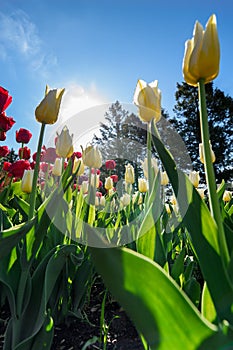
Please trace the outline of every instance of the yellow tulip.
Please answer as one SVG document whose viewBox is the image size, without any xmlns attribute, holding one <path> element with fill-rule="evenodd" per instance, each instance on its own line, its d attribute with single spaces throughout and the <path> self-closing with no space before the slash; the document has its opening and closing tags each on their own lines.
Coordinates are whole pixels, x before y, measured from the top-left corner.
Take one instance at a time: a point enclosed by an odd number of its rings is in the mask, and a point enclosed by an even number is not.
<svg viewBox="0 0 233 350">
<path fill-rule="evenodd" d="M 200 179 L 199 172 L 195 171 L 191 171 L 189 174 L 189 178 L 195 188 L 197 188 L 199 184 Z"/>
<path fill-rule="evenodd" d="M 201 24 L 197 21 L 195 25 L 192 39 L 186 41 L 185 46 L 185 52 L 183 62 L 183 73 L 184 79 L 189 85 L 196 86 L 200 79 L 204 79 L 205 84 L 211 81 L 216 78 L 219 72 L 220 56 L 220 48 L 218 36 L 217 27 L 216 16 L 213 14 L 209 19 L 206 25 L 206 29 L 204 30 Z"/>
<path fill-rule="evenodd" d="M 161 185 L 165 186 L 169 183 L 169 179 L 167 174 L 166 171 L 162 171 L 161 174 Z"/>
<path fill-rule="evenodd" d="M 148 84 L 143 80 L 139 79 L 141 80 L 138 80 L 134 95 L 134 101 L 135 105 L 139 108 L 139 115 L 140 119 L 144 122 L 149 122 L 153 119 L 157 122 L 160 120 L 161 116 L 161 92 L 158 88 L 158 81 L 156 80 Z"/>
<path fill-rule="evenodd" d="M 21 190 L 26 193 L 31 193 L 32 191 L 32 186 L 33 180 L 34 170 L 24 170 L 23 179 L 22 177 L 21 186 Z"/>
<path fill-rule="evenodd" d="M 36 120 L 41 123 L 48 124 L 54 124 L 57 120 L 60 108 L 61 100 L 65 89 L 56 89 L 50 90 L 47 84 L 46 87 L 45 96 L 44 98 L 36 108 L 35 112 Z"/>
<path fill-rule="evenodd" d="M 148 191 L 148 184 L 146 180 L 146 179 L 141 178 L 139 179 L 138 180 L 138 188 L 139 192 L 144 193 Z"/>
<path fill-rule="evenodd" d="M 85 170 L 84 164 L 82 160 L 83 159 L 75 159 L 74 162 L 72 171 L 74 174 L 75 172 L 77 176 L 79 176 L 83 174 Z M 78 168 L 78 172 L 77 170 Z"/>
<path fill-rule="evenodd" d="M 52 174 L 55 176 L 61 176 L 62 172 L 62 159 L 60 158 L 56 158 L 52 171 Z"/>
<path fill-rule="evenodd" d="M 203 145 L 201 142 L 199 145 L 199 155 L 201 163 L 204 164 L 204 152 Z M 215 154 L 212 148 L 211 142 L 209 142 L 210 146 L 211 157 L 212 163 L 214 163 L 216 159 Z"/>
<path fill-rule="evenodd" d="M 60 134 L 61 135 L 57 134 L 56 148 L 56 152 L 58 156 L 65 158 L 70 157 L 73 153 L 74 152 L 73 145 L 73 135 L 70 135 L 67 126 L 64 126 Z"/>
<path fill-rule="evenodd" d="M 108 190 L 112 189 L 114 187 L 113 183 L 113 179 L 111 177 L 107 177 L 105 180 L 105 189 Z"/>
<path fill-rule="evenodd" d="M 133 184 L 135 181 L 134 169 L 132 165 L 131 164 L 127 164 L 125 167 L 125 180 L 126 184 Z"/>
<path fill-rule="evenodd" d="M 98 146 L 88 146 L 84 151 L 82 148 L 82 158 L 85 165 L 91 168 L 100 168 L 102 164 L 102 156 L 98 148 Z"/>
<path fill-rule="evenodd" d="M 228 202 L 230 201 L 232 196 L 230 191 L 225 190 L 223 196 L 223 201 Z"/>
</svg>

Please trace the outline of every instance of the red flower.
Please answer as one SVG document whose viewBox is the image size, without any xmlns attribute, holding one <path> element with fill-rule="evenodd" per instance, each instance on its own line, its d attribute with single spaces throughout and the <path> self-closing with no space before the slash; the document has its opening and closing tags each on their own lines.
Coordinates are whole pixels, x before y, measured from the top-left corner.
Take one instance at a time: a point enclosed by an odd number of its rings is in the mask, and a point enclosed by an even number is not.
<svg viewBox="0 0 233 350">
<path fill-rule="evenodd" d="M 101 196 L 102 198 L 102 193 L 98 191 L 96 191 L 96 197 L 100 198 Z"/>
<path fill-rule="evenodd" d="M 47 148 L 45 152 L 42 154 L 41 161 L 50 163 L 54 163 L 56 158 L 58 157 L 56 153 L 56 149 L 52 147 L 48 147 L 50 148 Z"/>
<path fill-rule="evenodd" d="M 4 157 L 8 155 L 10 152 L 9 148 L 7 147 L 9 146 L 0 146 L 0 157 Z"/>
<path fill-rule="evenodd" d="M 40 169 L 43 173 L 47 173 L 48 170 L 49 172 L 52 168 L 50 164 L 46 162 L 42 162 L 41 164 L 40 162 Z"/>
<path fill-rule="evenodd" d="M 113 170 L 116 166 L 116 162 L 113 160 L 106 160 L 105 164 L 106 168 L 106 169 L 111 170 Z"/>
<path fill-rule="evenodd" d="M 11 163 L 6 161 L 6 162 L 3 163 L 3 170 L 7 172 L 9 172 L 10 166 L 13 164 Z"/>
<path fill-rule="evenodd" d="M 26 147 L 23 147 L 19 148 L 18 154 L 21 159 L 25 159 L 28 160 L 30 158 L 31 152 L 29 148 L 25 146 Z"/>
<path fill-rule="evenodd" d="M 22 178 L 23 176 L 24 170 L 30 170 L 31 168 L 30 164 L 28 160 L 24 160 L 22 159 L 15 162 L 9 167 L 9 171 L 14 177 L 18 178 Z"/>
<path fill-rule="evenodd" d="M 10 96 L 7 90 L 2 87 L 0 87 L 0 113 L 4 112 L 8 106 L 9 106 L 12 101 L 12 96 Z"/>
<path fill-rule="evenodd" d="M 99 169 L 92 168 L 91 171 L 92 174 L 100 175 L 100 173 L 101 173 Z"/>
<path fill-rule="evenodd" d="M 23 143 L 27 144 L 30 140 L 32 136 L 32 134 L 29 130 L 22 128 L 21 128 L 17 131 L 16 132 L 16 141 L 19 143 Z"/>
<path fill-rule="evenodd" d="M 98 188 L 102 187 L 103 186 L 103 182 L 100 180 L 99 179 L 99 184 Z"/>
<path fill-rule="evenodd" d="M 74 152 L 72 156 L 73 157 L 79 158 L 78 159 L 82 157 L 82 153 L 80 152 Z"/>
<path fill-rule="evenodd" d="M 112 179 L 114 183 L 118 182 L 118 175 L 114 174 L 110 176 Z"/>
<path fill-rule="evenodd" d="M 6 132 L 0 130 L 0 141 L 5 141 L 6 137 Z"/>
<path fill-rule="evenodd" d="M 0 115 L 0 130 L 6 132 L 11 129 L 11 128 L 15 123 L 14 119 L 11 117 L 7 117 L 5 113 L 6 112 L 2 112 Z"/>
</svg>

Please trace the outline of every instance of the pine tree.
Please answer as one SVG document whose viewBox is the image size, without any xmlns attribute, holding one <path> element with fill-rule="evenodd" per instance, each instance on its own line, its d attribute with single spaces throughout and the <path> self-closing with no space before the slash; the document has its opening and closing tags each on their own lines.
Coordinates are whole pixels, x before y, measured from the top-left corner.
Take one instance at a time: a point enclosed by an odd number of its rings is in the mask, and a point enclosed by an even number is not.
<svg viewBox="0 0 233 350">
<path fill-rule="evenodd" d="M 233 136 L 232 132 L 233 120 L 233 99 L 217 88 L 213 88 L 213 83 L 206 84 L 206 96 L 210 133 L 210 138 L 214 152 L 216 156 L 216 161 L 214 165 L 217 180 L 219 183 L 222 179 L 228 181 L 233 179 L 233 169 L 232 165 L 233 157 Z M 177 90 L 175 94 L 176 102 L 174 108 L 175 118 L 169 119 L 183 139 L 189 152 L 195 170 L 199 170 L 202 175 L 204 171 L 203 165 L 200 163 L 199 156 L 199 143 L 201 143 L 201 135 L 199 119 L 198 89 L 185 83 L 181 84 L 177 83 Z"/>
</svg>

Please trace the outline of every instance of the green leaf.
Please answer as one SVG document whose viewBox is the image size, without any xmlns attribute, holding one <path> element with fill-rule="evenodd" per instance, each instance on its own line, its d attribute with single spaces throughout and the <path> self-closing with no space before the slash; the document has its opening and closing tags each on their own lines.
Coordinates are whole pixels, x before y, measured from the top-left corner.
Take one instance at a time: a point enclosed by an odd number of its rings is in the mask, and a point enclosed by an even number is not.
<svg viewBox="0 0 233 350">
<path fill-rule="evenodd" d="M 212 299 L 210 294 L 206 283 L 205 283 L 203 288 L 202 295 L 202 301 L 201 308 L 203 316 L 208 320 L 213 323 L 215 321 L 216 323 L 217 319 L 217 315 Z"/>
<path fill-rule="evenodd" d="M 107 287 L 126 311 L 134 323 L 139 333 L 142 333 L 148 344 L 152 350 L 165 350 L 169 349 L 184 350 L 192 350 L 201 348 L 201 344 L 206 341 L 210 342 L 212 337 L 216 334 L 217 329 L 202 318 L 200 314 L 187 297 L 178 287 L 175 283 L 158 264 L 143 256 L 126 248 L 110 249 L 104 249 L 90 248 L 93 259 L 97 269 L 103 277 Z M 213 343 L 211 346 L 204 349 L 217 349 Z"/>
<path fill-rule="evenodd" d="M 191 237 L 193 246 L 201 268 L 203 276 L 207 284 L 219 318 L 222 320 L 227 320 L 233 325 L 233 315 L 232 311 L 233 297 L 233 288 L 229 276 L 223 266 L 222 259 L 220 252 L 218 241 L 218 232 L 216 224 L 210 213 L 209 209 L 201 198 L 196 190 L 185 174 L 177 168 L 173 158 L 156 135 L 155 125 L 152 123 L 152 134 L 153 142 L 169 178 L 178 202 L 183 221 Z"/>
</svg>

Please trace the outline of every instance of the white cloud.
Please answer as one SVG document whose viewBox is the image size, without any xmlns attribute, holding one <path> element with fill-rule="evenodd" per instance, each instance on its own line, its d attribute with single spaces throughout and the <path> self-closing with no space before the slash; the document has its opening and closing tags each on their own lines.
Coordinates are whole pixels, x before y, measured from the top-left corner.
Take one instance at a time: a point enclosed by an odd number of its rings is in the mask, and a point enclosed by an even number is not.
<svg viewBox="0 0 233 350">
<path fill-rule="evenodd" d="M 40 70 L 45 71 L 46 67 L 46 63 L 56 63 L 56 58 L 51 54 L 46 55 L 43 42 L 40 38 L 38 34 L 37 29 L 35 25 L 23 10 L 17 10 L 9 15 L 7 15 L 0 11 L 0 48 L 4 48 L 2 54 L 1 52 L 0 59 L 6 61 L 9 57 L 13 59 L 15 54 L 19 54 L 24 60 L 26 60 L 32 70 Z"/>
</svg>

